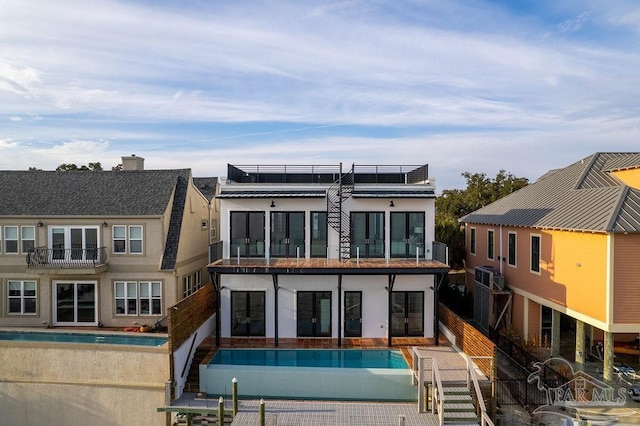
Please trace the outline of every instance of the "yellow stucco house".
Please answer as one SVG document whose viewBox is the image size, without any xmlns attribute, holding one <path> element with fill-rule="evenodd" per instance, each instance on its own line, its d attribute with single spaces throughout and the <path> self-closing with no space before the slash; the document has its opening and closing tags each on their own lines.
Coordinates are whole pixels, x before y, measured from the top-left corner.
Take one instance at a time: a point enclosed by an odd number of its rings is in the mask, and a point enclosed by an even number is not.
<svg viewBox="0 0 640 426">
<path fill-rule="evenodd" d="M 532 184 L 462 218 L 465 227 L 466 249 L 467 286 L 472 289 L 486 287 L 480 283 L 483 271 L 490 271 L 491 281 L 487 285 L 498 294 L 503 290 L 511 293 L 511 326 L 525 339 L 549 339 L 553 355 L 558 353 L 562 324 L 576 330 L 575 362 L 580 365 L 588 352 L 601 353 L 604 363 L 604 379 L 613 379 L 614 350 L 618 347 L 633 352 L 640 329 L 640 263 L 637 258 L 640 251 L 640 153 L 596 153 L 564 168 L 550 171 Z M 487 328 L 496 327 L 500 316 L 489 310 Z"/>
</svg>

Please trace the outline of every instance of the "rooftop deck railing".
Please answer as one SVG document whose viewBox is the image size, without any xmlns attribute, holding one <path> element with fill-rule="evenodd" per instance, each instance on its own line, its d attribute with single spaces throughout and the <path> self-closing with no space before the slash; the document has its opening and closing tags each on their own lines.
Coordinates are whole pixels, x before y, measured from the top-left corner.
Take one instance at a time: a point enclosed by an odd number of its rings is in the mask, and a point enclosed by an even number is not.
<svg viewBox="0 0 640 426">
<path fill-rule="evenodd" d="M 227 179 L 237 183 L 309 183 L 330 184 L 338 180 L 341 172 L 340 165 L 232 165 L 228 164 Z M 354 183 L 368 184 L 377 183 L 411 184 L 426 183 L 428 179 L 428 165 L 353 165 Z"/>
<path fill-rule="evenodd" d="M 223 258 L 223 241 L 219 241 L 209 245 L 209 263 L 212 263 Z"/>
<path fill-rule="evenodd" d="M 72 248 L 68 249 L 60 248 L 53 248 L 38 247 L 28 251 L 26 258 L 27 268 L 93 268 L 107 263 L 107 252 L 105 247 L 87 248 Z"/>
<path fill-rule="evenodd" d="M 432 247 L 431 253 L 425 251 L 421 246 L 415 256 L 408 253 L 406 257 L 399 256 L 389 257 L 381 253 L 379 256 L 366 256 L 366 247 L 354 244 L 350 244 L 350 258 L 357 262 L 359 259 L 381 259 L 394 260 L 407 259 L 424 260 L 424 259 L 437 261 L 449 266 L 448 249 L 447 244 L 431 241 Z M 228 259 L 238 259 L 251 258 L 277 258 L 286 256 L 270 256 L 269 247 L 265 248 L 254 243 L 242 248 L 236 246 L 235 249 L 226 248 L 229 250 Z M 334 245 L 324 246 L 320 244 L 311 245 L 311 252 L 309 257 L 314 258 L 339 258 L 338 254 L 340 249 L 340 245 Z M 208 250 L 208 262 L 212 263 L 224 258 L 224 245 L 229 243 L 223 240 L 210 244 Z M 303 259 L 307 257 L 304 244 L 295 251 L 299 254 L 293 257 L 297 257 Z M 248 255 L 247 252 L 263 254 Z M 264 240 L 259 243 L 264 244 Z"/>
</svg>

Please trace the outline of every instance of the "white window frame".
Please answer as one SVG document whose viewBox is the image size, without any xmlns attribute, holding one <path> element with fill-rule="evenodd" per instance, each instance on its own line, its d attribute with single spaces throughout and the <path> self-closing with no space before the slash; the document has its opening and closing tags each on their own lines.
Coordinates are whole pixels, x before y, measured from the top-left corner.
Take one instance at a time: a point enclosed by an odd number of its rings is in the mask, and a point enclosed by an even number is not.
<svg viewBox="0 0 640 426">
<path fill-rule="evenodd" d="M 127 254 L 134 255 L 140 255 L 144 254 L 144 229 L 143 225 L 112 225 L 112 253 L 115 255 L 123 255 Z M 140 228 L 140 238 L 132 238 L 132 229 L 137 229 Z M 124 242 L 124 249 L 121 251 L 116 251 L 116 243 L 121 241 Z M 140 250 L 136 251 L 132 250 L 132 242 L 136 242 L 140 241 Z M 116 237 L 116 229 L 124 230 L 124 236 L 120 236 Z"/>
<path fill-rule="evenodd" d="M 507 264 L 508 266 L 516 268 L 517 266 L 517 250 L 518 252 L 517 245 L 517 233 L 512 231 L 508 231 L 507 247 Z M 511 263 L 510 250 L 510 236 L 513 235 L 514 237 L 514 252 L 513 263 Z"/>
<path fill-rule="evenodd" d="M 144 250 L 143 244 L 144 238 L 143 225 L 129 225 L 128 230 L 128 240 L 129 254 L 134 254 L 138 255 L 143 254 Z M 137 229 L 135 228 L 139 228 L 140 232 L 140 238 L 132 238 L 132 229 Z M 140 241 L 140 247 L 139 251 L 134 251 L 132 248 L 132 242 Z"/>
<path fill-rule="evenodd" d="M 184 288 L 183 294 L 183 298 L 185 298 L 192 294 L 195 291 L 194 286 L 194 278 L 192 274 L 184 276 L 183 280 Z"/>
<path fill-rule="evenodd" d="M 12 316 L 15 315 L 37 315 L 38 309 L 38 285 L 37 281 L 31 280 L 7 280 L 7 314 Z M 25 312 L 25 299 L 34 299 L 35 305 L 34 312 Z M 10 312 L 10 301 L 20 299 L 20 312 Z M 10 293 L 11 287 L 11 283 L 20 283 L 20 294 L 17 296 L 12 296 Z M 25 283 L 33 284 L 34 288 L 34 296 L 25 296 Z"/>
<path fill-rule="evenodd" d="M 35 248 L 36 237 L 35 226 L 21 226 L 20 233 L 20 239 L 21 253 L 23 254 L 27 254 L 29 249 L 25 249 L 25 245 L 26 246 L 25 242 L 30 241 L 32 242 L 32 249 Z M 25 230 L 29 230 L 30 229 L 31 230 L 33 234 L 33 238 L 29 239 L 25 238 L 24 233 Z"/>
<path fill-rule="evenodd" d="M 490 260 L 495 260 L 495 233 L 494 229 L 488 229 L 487 232 L 487 259 Z"/>
<path fill-rule="evenodd" d="M 112 254 L 127 254 L 127 229 L 126 225 L 112 225 Z M 121 242 L 119 241 L 124 241 L 124 246 L 123 250 L 116 251 L 116 242 Z M 124 234 L 121 236 L 116 237 L 116 229 L 123 230 Z"/>
<path fill-rule="evenodd" d="M 114 282 L 114 307 L 115 315 L 119 317 L 125 316 L 134 317 L 139 317 L 152 316 L 156 317 L 162 315 L 163 304 L 162 289 L 162 281 L 140 281 L 120 280 Z M 124 312 L 119 313 L 117 309 L 118 300 L 122 300 L 124 304 Z M 122 296 L 118 296 L 118 284 L 123 286 L 124 292 Z M 158 311 L 153 310 L 153 305 L 156 300 L 160 302 Z M 143 313 L 143 302 L 147 301 L 148 313 Z M 131 300 L 135 302 L 135 312 L 129 308 Z M 131 288 L 135 289 L 135 295 L 131 295 L 128 290 Z"/>
<path fill-rule="evenodd" d="M 114 308 L 116 316 L 139 316 L 138 289 L 138 283 L 135 281 L 114 281 Z M 124 312 L 118 312 L 118 300 L 122 300 L 124 304 Z M 132 300 L 135 301 L 135 312 L 131 311 L 128 303 Z M 120 296 L 118 296 L 118 286 L 121 285 L 123 289 L 123 294 Z M 135 295 L 131 296 L 129 293 L 129 288 L 133 288 L 135 291 Z"/>
<path fill-rule="evenodd" d="M 541 267 L 541 263 L 542 255 L 541 257 L 542 245 L 542 239 L 540 234 L 530 234 L 530 239 L 529 262 L 529 268 L 530 272 L 534 274 L 541 275 L 542 268 Z M 532 268 L 533 243 L 533 239 L 537 237 L 538 239 L 538 262 L 537 260 L 538 267 L 537 271 Z"/>
<path fill-rule="evenodd" d="M 477 235 L 477 231 L 475 227 L 471 227 L 470 230 L 470 248 L 469 250 L 471 255 L 476 255 Z"/>
<path fill-rule="evenodd" d="M 3 252 L 4 245 L 2 235 L 3 237 L 2 226 L 0 226 L 0 254 L 4 253 Z"/>
<path fill-rule="evenodd" d="M 4 241 L 3 248 L 5 254 L 20 254 L 20 237 L 19 226 L 4 226 Z M 9 241 L 15 241 L 16 247 L 16 251 L 10 251 L 6 248 Z M 11 239 L 7 239 L 7 229 L 15 229 L 15 238 Z"/>
<path fill-rule="evenodd" d="M 157 316 L 162 315 L 163 310 L 162 305 L 162 283 L 158 281 L 142 281 L 138 283 L 139 287 L 138 291 L 139 303 L 139 316 Z M 148 303 L 148 313 L 143 313 L 143 305 L 144 300 Z M 153 303 L 156 300 L 160 302 L 158 310 L 154 312 Z M 147 290 L 146 296 L 143 296 L 143 289 L 146 288 Z M 158 290 L 156 293 L 153 288 L 157 288 Z"/>
</svg>

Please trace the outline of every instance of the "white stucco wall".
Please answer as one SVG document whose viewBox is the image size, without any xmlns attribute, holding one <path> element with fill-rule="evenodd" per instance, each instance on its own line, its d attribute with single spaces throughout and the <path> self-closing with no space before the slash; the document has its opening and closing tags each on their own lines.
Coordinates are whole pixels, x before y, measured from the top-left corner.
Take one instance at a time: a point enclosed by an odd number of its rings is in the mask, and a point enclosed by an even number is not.
<svg viewBox="0 0 640 426">
<path fill-rule="evenodd" d="M 150 425 L 161 425 L 165 423 L 165 414 L 157 412 L 157 408 L 165 405 L 165 394 L 164 383 L 169 379 L 169 359 L 166 344 L 159 348 L 154 348 L 108 345 L 72 344 L 3 341 L 0 350 L 2 365 L 0 369 L 0 424 L 21 426 L 36 425 L 75 425 L 110 426 L 131 424 Z"/>
<path fill-rule="evenodd" d="M 298 291 L 332 291 L 332 337 L 338 338 L 338 285 L 337 276 L 282 275 L 277 278 L 279 283 L 278 316 L 279 338 L 296 338 L 296 295 Z M 384 338 L 388 336 L 388 293 L 385 288 L 388 284 L 388 276 L 343 276 L 342 287 L 342 302 L 344 306 L 344 291 L 363 291 L 362 338 Z M 274 338 L 275 332 L 274 310 L 275 302 L 275 294 L 271 275 L 221 275 L 221 283 L 224 287 L 221 293 L 221 319 L 222 337 L 230 337 L 231 324 L 231 291 L 265 291 L 265 305 L 266 337 Z M 424 291 L 424 337 L 433 337 L 434 312 L 433 307 L 433 276 L 396 276 L 394 291 Z"/>
</svg>

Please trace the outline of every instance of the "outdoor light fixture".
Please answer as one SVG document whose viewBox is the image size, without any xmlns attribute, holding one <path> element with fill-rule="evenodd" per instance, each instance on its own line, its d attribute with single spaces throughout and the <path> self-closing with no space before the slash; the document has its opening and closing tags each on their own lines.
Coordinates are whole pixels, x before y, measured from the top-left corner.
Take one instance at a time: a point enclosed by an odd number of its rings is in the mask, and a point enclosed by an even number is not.
<svg viewBox="0 0 640 426">
<path fill-rule="evenodd" d="M 37 223 L 38 227 L 43 227 L 44 225 L 45 224 L 41 221 L 40 221 Z"/>
<path fill-rule="evenodd" d="M 272 208 L 276 206 L 275 202 L 273 201 L 275 200 L 271 200 L 271 204 L 270 207 Z"/>
<path fill-rule="evenodd" d="M 392 200 L 391 199 L 389 206 L 391 207 L 395 207 L 394 201 Z"/>
</svg>

